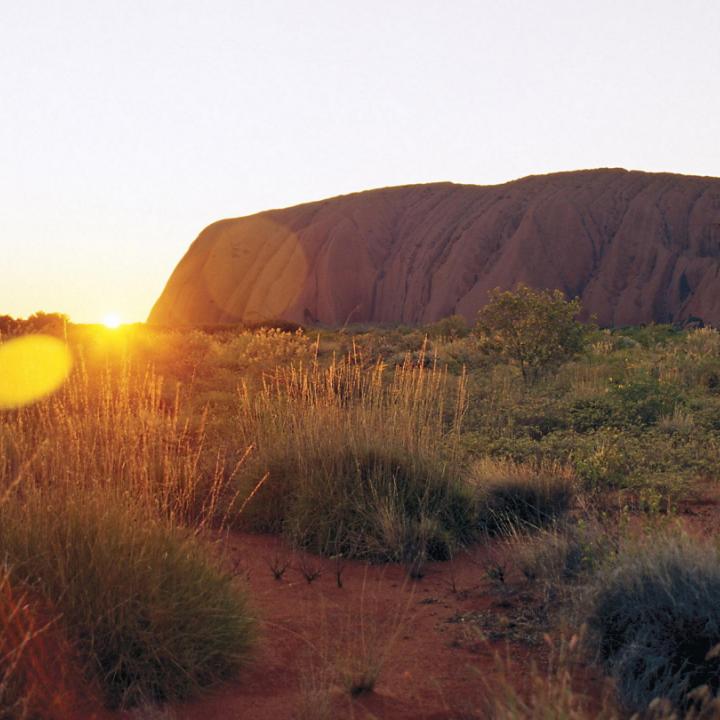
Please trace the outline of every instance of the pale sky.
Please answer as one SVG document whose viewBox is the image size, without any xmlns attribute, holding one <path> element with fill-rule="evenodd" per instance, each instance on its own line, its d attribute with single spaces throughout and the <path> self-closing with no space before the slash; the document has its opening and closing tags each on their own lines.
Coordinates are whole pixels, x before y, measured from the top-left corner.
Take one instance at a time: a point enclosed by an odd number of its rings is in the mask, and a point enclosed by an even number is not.
<svg viewBox="0 0 720 720">
<path fill-rule="evenodd" d="M 720 176 L 720 0 L 281 0 L 0 0 L 0 296 L 0 314 L 27 315 L 37 310 L 67 312 L 75 321 L 96 321 L 113 311 L 127 321 L 144 320 L 179 258 L 204 226 L 215 220 L 374 187 L 446 180 L 487 185 L 531 174 L 583 168 L 614 167 Z"/>
</svg>

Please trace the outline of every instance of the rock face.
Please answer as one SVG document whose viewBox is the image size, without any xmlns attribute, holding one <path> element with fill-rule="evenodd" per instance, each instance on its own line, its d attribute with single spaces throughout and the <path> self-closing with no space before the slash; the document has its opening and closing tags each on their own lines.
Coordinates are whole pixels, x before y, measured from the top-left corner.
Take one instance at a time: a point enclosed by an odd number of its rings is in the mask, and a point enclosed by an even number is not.
<svg viewBox="0 0 720 720">
<path fill-rule="evenodd" d="M 204 229 L 178 265 L 149 316 L 149 323 L 168 325 L 190 325 L 282 319 L 302 323 L 427 323 L 458 312 L 471 321 L 492 287 L 513 288 L 519 281 L 538 288 L 559 288 L 571 297 L 580 296 L 585 312 L 606 326 L 685 320 L 693 316 L 720 327 L 720 179 L 603 169 L 528 177 L 492 187 L 440 183 L 378 189 L 215 223 Z"/>
</svg>

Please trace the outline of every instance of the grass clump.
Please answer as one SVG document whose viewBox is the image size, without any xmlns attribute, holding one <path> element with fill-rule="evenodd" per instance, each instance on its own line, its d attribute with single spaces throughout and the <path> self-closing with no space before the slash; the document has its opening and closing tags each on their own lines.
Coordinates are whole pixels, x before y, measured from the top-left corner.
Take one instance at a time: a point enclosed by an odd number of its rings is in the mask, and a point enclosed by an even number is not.
<svg viewBox="0 0 720 720">
<path fill-rule="evenodd" d="M 58 493 L 54 496 L 44 494 L 20 501 L 8 501 L 0 509 L 0 546 L 12 564 L 13 576 L 49 601 L 60 614 L 68 636 L 75 644 L 90 678 L 99 680 L 110 706 L 130 705 L 144 700 L 181 699 L 233 672 L 246 660 L 254 632 L 244 594 L 234 586 L 232 578 L 215 567 L 196 537 L 125 507 L 126 498 L 104 492 L 80 499 Z"/>
<path fill-rule="evenodd" d="M 167 403 L 158 376 L 127 365 L 88 372 L 79 362 L 74 375 L 55 396 L 37 405 L 0 416 L 0 553 L 11 569 L 13 586 L 24 588 L 61 618 L 58 625 L 75 649 L 89 682 L 100 687 L 109 706 L 184 697 L 232 672 L 247 657 L 252 639 L 252 623 L 244 595 L 229 576 L 217 568 L 199 537 L 203 529 L 223 521 L 227 473 L 221 451 L 208 454 L 202 418 L 197 428 L 181 417 L 179 396 Z"/>
<path fill-rule="evenodd" d="M 572 474 L 564 467 L 557 465 L 542 465 L 536 468 L 529 465 L 485 458 L 477 462 L 473 469 L 474 480 L 478 488 L 478 503 L 481 525 L 488 535 L 512 534 L 518 530 L 538 529 L 552 525 L 571 508 L 574 498 L 574 480 Z"/>
<path fill-rule="evenodd" d="M 507 651 L 505 656 L 495 654 L 497 670 L 489 681 L 486 677 L 481 680 L 487 691 L 487 698 L 481 707 L 482 717 L 491 720 L 591 720 L 620 720 L 621 715 L 612 703 L 612 687 L 606 686 L 603 690 L 601 703 L 594 702 L 583 690 L 577 680 L 576 667 L 582 659 L 581 653 L 584 630 L 567 638 L 561 634 L 557 639 L 545 634 L 548 656 L 546 665 L 543 669 L 533 664 L 529 669 L 521 670 L 524 680 L 521 687 L 518 678 L 519 667 Z M 670 720 L 669 715 L 658 716 L 656 720 Z"/>
<path fill-rule="evenodd" d="M 643 710 L 656 698 L 663 698 L 678 709 L 688 709 L 691 691 L 705 685 L 711 693 L 717 693 L 720 683 L 720 558 L 716 549 L 679 537 L 626 551 L 615 569 L 600 577 L 589 620 L 602 659 L 609 673 L 615 678 L 622 701 L 632 709 Z"/>
<path fill-rule="evenodd" d="M 447 374 L 437 369 L 408 363 L 396 369 L 387 382 L 383 365 L 367 368 L 343 362 L 321 370 L 318 366 L 284 373 L 257 395 L 243 394 L 240 418 L 243 442 L 256 439 L 255 457 L 243 468 L 246 500 L 239 521 L 250 529 L 283 532 L 296 544 L 313 552 L 382 561 L 414 562 L 419 559 L 447 559 L 455 546 L 471 541 L 477 533 L 477 518 L 472 488 L 465 483 L 454 451 L 465 397 L 462 377 L 455 388 L 455 404 L 445 408 L 443 399 L 449 395 Z"/>
</svg>

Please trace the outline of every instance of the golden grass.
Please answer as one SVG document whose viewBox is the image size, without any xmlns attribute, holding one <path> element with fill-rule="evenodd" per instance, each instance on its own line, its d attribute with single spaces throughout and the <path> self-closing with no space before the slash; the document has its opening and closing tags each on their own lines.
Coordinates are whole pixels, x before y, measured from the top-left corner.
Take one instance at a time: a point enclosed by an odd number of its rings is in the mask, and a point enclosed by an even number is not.
<svg viewBox="0 0 720 720">
<path fill-rule="evenodd" d="M 91 376 L 80 363 L 69 383 L 55 396 L 35 406 L 0 415 L 0 547 L 14 585 L 26 587 L 62 615 L 61 628 L 76 645 L 88 680 L 101 683 L 107 702 L 115 706 L 188 695 L 234 671 L 243 663 L 252 641 L 252 620 L 242 589 L 212 561 L 201 535 L 204 529 L 221 525 L 235 498 L 230 487 L 234 469 L 225 469 L 222 453 L 205 448 L 204 418 L 193 424 L 182 416 L 180 395 L 169 405 L 162 399 L 162 381 L 150 371 L 140 373 L 127 366 Z"/>
</svg>

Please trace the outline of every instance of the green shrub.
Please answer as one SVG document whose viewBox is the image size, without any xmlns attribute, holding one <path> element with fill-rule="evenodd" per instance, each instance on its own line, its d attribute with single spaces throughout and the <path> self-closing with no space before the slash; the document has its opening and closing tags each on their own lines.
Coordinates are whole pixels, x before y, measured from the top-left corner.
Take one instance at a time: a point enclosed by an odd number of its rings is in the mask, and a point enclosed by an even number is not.
<svg viewBox="0 0 720 720">
<path fill-rule="evenodd" d="M 561 291 L 535 290 L 521 283 L 514 291 L 501 292 L 499 288 L 489 292 L 489 302 L 478 312 L 476 330 L 488 352 L 509 360 L 519 367 L 525 383 L 531 384 L 537 382 L 541 376 L 555 370 L 564 363 L 583 350 L 585 342 L 586 328 L 574 318 L 581 312 L 579 299 L 568 301 Z"/>
<path fill-rule="evenodd" d="M 466 320 L 462 315 L 453 315 L 444 318 L 426 327 L 427 335 L 432 339 L 438 339 L 442 338 L 450 340 L 454 340 L 467 337 L 470 333 L 470 329 Z"/>
<path fill-rule="evenodd" d="M 708 685 L 714 693 L 720 685 L 720 655 L 717 651 L 720 640 L 720 559 L 716 549 L 679 538 L 632 549 L 622 556 L 617 567 L 600 578 L 589 618 L 589 623 L 606 667 L 616 680 L 622 700 L 633 709 L 644 709 L 656 696 L 665 697 L 677 706 L 683 706 L 689 692 L 700 685 Z"/>
<path fill-rule="evenodd" d="M 623 382 L 615 383 L 610 390 L 609 399 L 617 406 L 617 419 L 620 425 L 627 426 L 646 426 L 655 424 L 661 416 L 671 414 L 676 406 L 681 400 L 681 396 L 675 387 L 667 383 L 661 383 L 659 379 L 650 374 L 642 374 Z"/>
<path fill-rule="evenodd" d="M 571 405 L 568 412 L 571 426 L 576 432 L 584 433 L 599 429 L 604 426 L 610 425 L 613 414 L 613 407 L 611 403 L 608 399 L 601 397 L 592 397 L 592 398 L 577 400 Z"/>
<path fill-rule="evenodd" d="M 649 349 L 667 344 L 669 342 L 682 336 L 682 331 L 669 324 L 658 324 L 653 323 L 646 325 L 634 326 L 630 326 L 622 328 L 617 331 L 622 337 L 629 338 L 640 344 L 644 349 Z"/>
<path fill-rule="evenodd" d="M 406 562 L 416 547 L 430 559 L 446 559 L 455 547 L 471 541 L 477 533 L 474 499 L 470 490 L 463 482 L 458 470 L 428 453 L 403 450 L 379 432 L 361 443 L 339 424 L 328 422 L 322 432 L 332 441 L 318 453 L 308 446 L 298 455 L 297 437 L 248 464 L 246 477 L 251 478 L 257 491 L 245 506 L 239 519 L 242 525 L 255 530 L 284 533 L 293 543 L 314 552 L 384 561 Z M 305 419 L 312 423 L 322 422 L 311 415 Z M 259 475 L 261 482 L 259 488 L 255 480 Z"/>
<path fill-rule="evenodd" d="M 205 549 L 194 536 L 127 507 L 127 496 L 97 492 L 86 497 L 43 492 L 23 499 L 13 497 L 0 507 L 0 549 L 11 565 L 13 577 L 46 599 L 60 613 L 63 627 L 85 664 L 89 676 L 99 681 L 111 706 L 126 705 L 144 701 L 181 698 L 234 672 L 246 659 L 252 643 L 253 625 L 243 593 L 234 586 L 232 577 L 216 568 L 208 559 Z"/>
<path fill-rule="evenodd" d="M 624 488 L 631 485 L 638 467 L 642 460 L 642 449 L 638 444 L 637 438 L 616 430 L 602 430 L 586 435 L 583 442 L 578 442 L 571 452 L 572 464 L 578 477 L 585 489 L 594 491 Z"/>
</svg>

